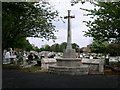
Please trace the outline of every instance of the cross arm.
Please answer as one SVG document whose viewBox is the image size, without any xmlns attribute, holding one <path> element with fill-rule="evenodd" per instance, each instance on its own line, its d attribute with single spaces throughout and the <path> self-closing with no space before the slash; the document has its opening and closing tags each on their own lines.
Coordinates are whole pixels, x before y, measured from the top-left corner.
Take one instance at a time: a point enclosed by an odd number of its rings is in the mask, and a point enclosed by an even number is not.
<svg viewBox="0 0 120 90">
<path fill-rule="evenodd" d="M 64 19 L 67 19 L 68 17 L 73 18 L 75 18 L 75 16 L 65 16 Z"/>
</svg>

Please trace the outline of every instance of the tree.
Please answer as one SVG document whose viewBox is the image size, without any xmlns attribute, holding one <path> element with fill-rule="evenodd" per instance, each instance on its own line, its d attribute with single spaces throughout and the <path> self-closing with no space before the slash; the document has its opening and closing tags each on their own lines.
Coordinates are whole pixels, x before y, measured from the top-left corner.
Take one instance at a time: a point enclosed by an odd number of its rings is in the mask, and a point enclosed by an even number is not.
<svg viewBox="0 0 120 90">
<path fill-rule="evenodd" d="M 85 15 L 87 16 L 92 16 L 90 17 L 94 19 L 94 21 L 83 21 L 85 22 L 87 27 L 89 27 L 88 31 L 83 31 L 85 32 L 85 36 L 93 37 L 95 41 L 96 40 L 99 40 L 104 38 L 106 40 L 114 40 L 116 42 L 120 42 L 120 14 L 119 16 L 120 12 L 120 2 L 100 2 L 96 3 L 91 3 L 94 5 L 98 7 L 99 7 L 99 9 L 95 8 L 93 9 L 95 10 L 90 10 L 81 8 L 81 9 L 89 12 L 89 13 Z"/>
<path fill-rule="evenodd" d="M 41 51 L 40 48 L 39 48 L 36 46 L 34 46 L 33 50 L 39 52 Z"/>
<path fill-rule="evenodd" d="M 65 42 L 61 43 L 60 48 L 60 52 L 63 52 L 66 48 L 67 44 L 68 43 Z"/>
<path fill-rule="evenodd" d="M 91 51 L 94 53 L 106 53 L 107 51 L 107 46 L 110 44 L 106 41 L 103 40 L 105 39 L 100 39 L 102 40 L 94 40 L 92 44 L 90 46 Z"/>
<path fill-rule="evenodd" d="M 27 51 L 33 50 L 33 48 L 31 44 L 30 44 L 28 40 L 25 39 L 27 38 L 22 37 L 24 38 L 16 38 L 14 43 L 13 41 L 13 44 L 10 46 L 13 48 L 19 48 L 23 49 Z M 10 47 L 9 46 L 9 48 L 10 48 Z"/>
<path fill-rule="evenodd" d="M 40 48 L 40 51 L 45 51 L 44 48 Z"/>
<path fill-rule="evenodd" d="M 45 50 L 46 51 L 50 51 L 50 46 L 49 45 L 45 45 L 44 51 Z"/>
<path fill-rule="evenodd" d="M 53 20 L 58 16 L 58 12 L 53 10 L 50 6 L 49 3 L 45 2 L 43 1 L 45 0 L 41 0 L 39 3 L 27 2 L 3 2 L 2 5 L 2 43 L 3 48 L 11 47 L 13 44 L 13 42 L 16 42 L 16 38 L 31 37 L 38 37 L 48 39 L 46 40 L 52 39 L 56 39 L 55 35 L 54 34 L 55 30 L 55 26 L 52 23 Z"/>
<path fill-rule="evenodd" d="M 60 45 L 57 43 L 56 45 L 55 52 L 59 52 L 60 50 Z"/>
<path fill-rule="evenodd" d="M 52 45 L 50 49 L 52 50 L 50 51 L 59 52 L 60 50 L 60 45 L 57 43 L 56 43 Z"/>
<path fill-rule="evenodd" d="M 78 45 L 75 43 L 73 43 L 72 46 L 72 48 L 76 50 L 78 53 L 79 49 L 78 51 L 79 48 L 79 45 Z"/>
<path fill-rule="evenodd" d="M 63 52 L 66 48 L 67 44 L 68 43 L 64 42 L 60 44 L 60 52 Z M 75 44 L 77 43 L 72 43 L 72 48 L 76 50 L 77 51 L 78 51 L 79 45 Z"/>
<path fill-rule="evenodd" d="M 110 55 L 111 56 L 120 56 L 120 43 L 112 43 L 108 45 L 107 50 L 107 51 Z"/>
</svg>

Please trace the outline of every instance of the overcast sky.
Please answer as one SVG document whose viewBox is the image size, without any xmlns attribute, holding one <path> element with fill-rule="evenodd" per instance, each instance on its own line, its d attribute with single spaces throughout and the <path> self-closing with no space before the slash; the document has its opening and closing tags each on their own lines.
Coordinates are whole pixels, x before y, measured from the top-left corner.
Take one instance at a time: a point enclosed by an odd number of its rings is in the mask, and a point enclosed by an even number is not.
<svg viewBox="0 0 120 90">
<path fill-rule="evenodd" d="M 88 37 L 84 37 L 84 35 L 83 37 L 84 33 L 83 31 L 87 31 L 88 28 L 84 25 L 86 24 L 82 22 L 88 20 L 92 20 L 87 16 L 84 16 L 82 15 L 88 13 L 82 10 L 79 9 L 81 8 L 92 9 L 95 7 L 92 5 L 88 2 L 87 2 L 83 4 L 79 3 L 73 6 L 72 7 L 70 1 L 72 0 L 46 0 L 49 1 L 52 6 L 54 6 L 54 9 L 58 10 L 59 14 L 63 17 L 67 15 L 68 14 L 68 10 L 71 10 L 71 15 L 75 15 L 75 18 L 72 18 L 71 22 L 72 38 L 72 43 L 76 43 L 81 47 L 79 48 L 84 47 L 85 47 L 89 44 L 92 43 L 92 38 Z M 56 27 L 57 30 L 60 30 L 56 33 L 55 34 L 57 37 L 56 43 L 62 44 L 60 43 L 64 42 L 67 42 L 67 19 L 64 19 L 65 23 L 64 23 L 61 21 L 57 22 L 53 22 L 53 23 Z M 42 41 L 42 39 L 38 38 L 28 38 L 28 39 L 31 44 L 35 44 L 34 45 L 39 47 L 39 48 L 43 45 L 47 44 L 51 46 L 53 43 L 54 45 L 54 42 L 52 40 L 48 41 L 46 40 Z"/>
</svg>

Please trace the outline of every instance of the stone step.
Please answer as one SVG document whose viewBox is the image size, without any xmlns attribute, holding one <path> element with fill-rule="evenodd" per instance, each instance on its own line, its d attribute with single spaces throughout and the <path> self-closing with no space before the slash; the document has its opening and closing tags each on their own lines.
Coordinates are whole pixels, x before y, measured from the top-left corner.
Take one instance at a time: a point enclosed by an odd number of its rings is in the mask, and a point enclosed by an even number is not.
<svg viewBox="0 0 120 90">
<path fill-rule="evenodd" d="M 86 66 L 72 67 L 58 66 L 49 66 L 48 72 L 52 73 L 61 74 L 75 75 L 83 75 L 88 74 L 89 70 L 88 71 L 88 66 L 86 64 Z"/>
</svg>

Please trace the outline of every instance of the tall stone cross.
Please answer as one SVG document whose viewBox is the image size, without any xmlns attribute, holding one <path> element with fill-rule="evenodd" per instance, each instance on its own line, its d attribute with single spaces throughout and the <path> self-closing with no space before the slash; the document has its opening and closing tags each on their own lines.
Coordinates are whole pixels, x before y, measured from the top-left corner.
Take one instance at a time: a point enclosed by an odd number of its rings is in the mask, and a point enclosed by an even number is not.
<svg viewBox="0 0 120 90">
<path fill-rule="evenodd" d="M 72 49 L 71 40 L 71 21 L 70 23 L 71 18 L 75 18 L 75 16 L 70 16 L 70 10 L 68 10 L 68 16 L 65 16 L 64 19 L 68 19 L 68 30 L 67 41 L 67 45 L 66 49 L 63 53 L 63 58 L 76 58 L 76 56 L 75 49 Z"/>
<path fill-rule="evenodd" d="M 70 11 L 72 10 L 68 10 L 68 16 L 65 16 L 64 19 L 68 19 L 68 30 L 67 41 L 67 45 L 66 49 L 72 49 L 71 42 L 71 20 L 70 22 L 71 18 L 75 18 L 75 16 L 70 16 Z"/>
</svg>

